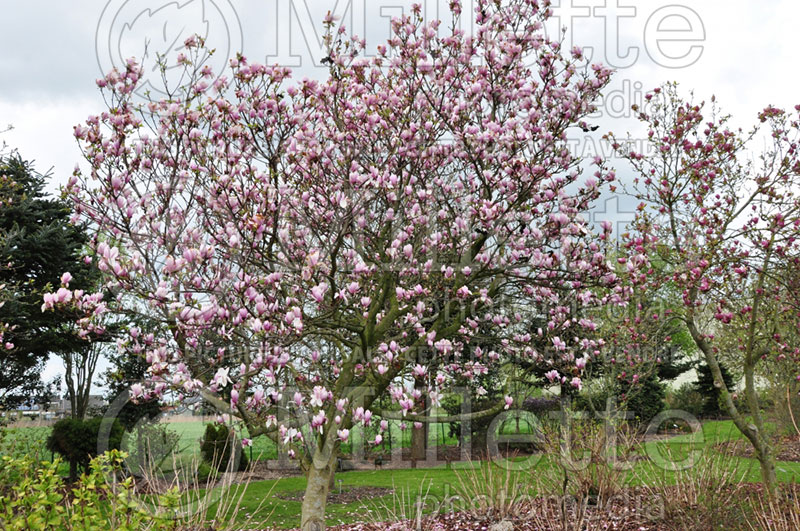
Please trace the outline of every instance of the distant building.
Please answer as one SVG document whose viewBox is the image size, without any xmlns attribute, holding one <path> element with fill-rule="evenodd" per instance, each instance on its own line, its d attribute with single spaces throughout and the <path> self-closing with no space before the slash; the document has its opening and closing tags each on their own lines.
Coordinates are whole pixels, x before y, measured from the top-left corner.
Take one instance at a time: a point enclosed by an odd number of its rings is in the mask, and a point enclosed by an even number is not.
<svg viewBox="0 0 800 531">
<path fill-rule="evenodd" d="M 47 420 L 65 418 L 71 416 L 71 405 L 69 399 L 65 398 L 61 398 L 42 404 L 37 404 L 30 402 L 8 411 L 1 412 L 3 417 L 20 419 L 25 418 Z M 102 395 L 90 395 L 88 407 L 88 411 L 105 408 L 108 404 Z"/>
</svg>

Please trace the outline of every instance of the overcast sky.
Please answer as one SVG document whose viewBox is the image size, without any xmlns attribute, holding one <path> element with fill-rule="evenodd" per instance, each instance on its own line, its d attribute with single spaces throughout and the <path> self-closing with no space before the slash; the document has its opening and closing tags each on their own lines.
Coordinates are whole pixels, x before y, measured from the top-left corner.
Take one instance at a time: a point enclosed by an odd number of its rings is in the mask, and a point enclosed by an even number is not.
<svg viewBox="0 0 800 531">
<path fill-rule="evenodd" d="M 95 80 L 125 57 L 149 55 L 143 62 L 148 68 L 156 51 L 173 55 L 189 34 L 206 35 L 208 45 L 218 49 L 213 64 L 220 69 L 240 49 L 252 61 L 283 64 L 295 68 L 295 77 L 322 77 L 327 70 L 317 64 L 323 55 L 320 44 L 321 19 L 329 9 L 339 16 L 354 33 L 367 37 L 368 53 L 388 37 L 390 18 L 408 10 L 412 2 L 393 0 L 263 0 L 258 2 L 239 0 L 69 0 L 0 0 L 0 127 L 10 123 L 14 128 L 0 138 L 43 171 L 53 170 L 52 190 L 63 184 L 80 158 L 71 128 L 104 108 Z M 795 0 L 553 0 L 555 15 L 550 31 L 563 24 L 570 28 L 567 38 L 575 44 L 591 48 L 592 57 L 617 69 L 597 123 L 618 133 L 636 129 L 627 109 L 648 90 L 666 81 L 678 81 L 685 92 L 693 89 L 698 100 L 716 95 L 725 110 L 734 115 L 736 124 L 753 124 L 757 112 L 769 103 L 785 108 L 800 103 L 800 77 L 796 67 L 799 36 L 800 4 Z M 448 0 L 418 0 L 429 18 L 442 18 L 446 12 Z M 590 154 L 600 146 L 591 137 L 575 139 L 583 152 Z M 48 364 L 48 377 L 61 372 L 58 363 Z M 464 12 L 470 11 L 474 0 L 464 0 Z M 608 212 L 619 207 L 613 202 L 603 207 Z"/>
</svg>

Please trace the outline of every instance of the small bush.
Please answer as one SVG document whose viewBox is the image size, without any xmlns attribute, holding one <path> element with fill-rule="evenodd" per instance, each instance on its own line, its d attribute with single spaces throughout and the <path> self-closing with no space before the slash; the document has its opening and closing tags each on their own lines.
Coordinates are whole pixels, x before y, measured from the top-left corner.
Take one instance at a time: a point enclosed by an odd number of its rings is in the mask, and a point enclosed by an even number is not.
<svg viewBox="0 0 800 531">
<path fill-rule="evenodd" d="M 660 382 L 657 374 L 653 373 L 640 380 L 638 385 L 631 389 L 627 397 L 625 396 L 624 409 L 633 413 L 634 418 L 633 423 L 639 425 L 646 425 L 666 408 L 665 397 L 666 393 L 664 384 Z"/>
<path fill-rule="evenodd" d="M 609 397 L 613 398 L 614 403 L 617 410 L 630 413 L 629 423 L 640 427 L 645 426 L 662 411 L 664 410 L 666 405 L 664 400 L 666 393 L 664 384 L 658 380 L 658 376 L 654 373 L 639 380 L 639 383 L 624 390 L 614 386 L 588 392 L 584 391 L 578 394 L 573 400 L 572 409 L 579 411 L 591 411 L 593 406 L 598 411 L 604 411 Z"/>
<path fill-rule="evenodd" d="M 222 495 L 215 489 L 202 489 L 183 493 L 175 482 L 164 492 L 138 497 L 134 490 L 134 479 L 129 476 L 122 480 L 116 479 L 123 474 L 127 454 L 113 450 L 91 460 L 86 473 L 69 488 L 58 474 L 59 460 L 48 462 L 36 461 L 29 457 L 3 456 L 0 460 L 0 530 L 32 530 L 45 529 L 75 531 L 110 529 L 128 531 L 150 530 L 157 531 L 200 529 L 228 530 L 247 528 L 265 528 L 266 522 L 247 516 L 241 521 L 244 511 L 240 511 L 247 484 L 232 487 L 230 483 L 221 485 Z M 259 504 L 252 513 L 259 513 L 263 504 Z"/>
<path fill-rule="evenodd" d="M 664 516 L 672 525 L 669 529 L 743 529 L 739 524 L 744 521 L 743 512 L 746 508 L 743 502 L 753 486 L 746 482 L 748 470 L 743 462 L 730 459 L 734 441 L 726 441 L 723 446 L 715 448 L 709 445 L 688 450 L 684 446 L 664 444 L 650 454 L 651 459 L 657 456 L 660 466 L 641 468 L 636 471 L 637 477 L 648 497 L 662 501 Z M 683 462 L 692 466 L 675 467 L 674 464 Z M 668 470 L 671 466 L 677 470 Z"/>
<path fill-rule="evenodd" d="M 170 429 L 164 424 L 145 422 L 136 427 L 127 439 L 126 450 L 130 456 L 125 462 L 135 475 L 140 476 L 150 469 L 160 467 L 164 461 L 178 453 L 177 449 L 180 439 L 180 435 Z"/>
<path fill-rule="evenodd" d="M 38 461 L 45 458 L 44 453 L 46 449 L 46 443 L 50 429 L 45 427 L 27 428 L 8 428 L 0 426 L 0 455 L 8 455 L 18 457 L 29 456 Z"/>
<path fill-rule="evenodd" d="M 120 470 L 124 455 L 113 451 L 92 460 L 87 467 L 87 473 L 75 484 L 68 496 L 62 479 L 57 473 L 59 462 L 37 462 L 27 457 L 17 458 L 3 457 L 0 469 L 0 483 L 2 490 L 0 497 L 0 529 L 61 529 L 65 530 L 108 529 L 132 530 L 150 528 L 166 529 L 170 521 L 156 522 L 152 515 L 142 510 L 133 497 L 132 482 L 130 478 L 120 482 L 107 480 Z"/>
<path fill-rule="evenodd" d="M 70 480 L 74 482 L 77 478 L 78 467 L 87 472 L 90 460 L 98 455 L 98 438 L 104 419 L 100 417 L 85 420 L 68 418 L 59 421 L 54 425 L 51 433 L 46 442 L 47 450 L 60 454 L 70 465 Z M 124 429 L 118 421 L 114 420 L 108 433 L 107 450 L 120 449 Z"/>
<path fill-rule="evenodd" d="M 697 391 L 692 383 L 686 382 L 676 389 L 667 391 L 666 400 L 669 408 L 675 410 L 680 410 L 690 413 L 695 416 L 699 416 L 702 414 L 705 400 L 702 394 Z"/>
<path fill-rule="evenodd" d="M 198 484 L 202 485 L 207 484 L 212 475 L 216 475 L 209 464 L 205 461 L 201 461 L 197 467 L 196 473 L 196 477 Z"/>
<path fill-rule="evenodd" d="M 204 460 L 215 469 L 219 471 L 225 471 L 229 466 L 231 459 L 238 459 L 238 471 L 245 471 L 249 463 L 247 457 L 241 450 L 241 444 L 235 433 L 226 426 L 222 424 L 216 424 L 212 423 L 207 425 L 204 437 L 201 443 L 201 452 Z"/>
<path fill-rule="evenodd" d="M 539 420 L 543 420 L 548 418 L 548 414 L 553 411 L 559 411 L 561 406 L 559 398 L 535 397 L 528 397 L 523 402 L 522 409 L 544 418 Z"/>
</svg>

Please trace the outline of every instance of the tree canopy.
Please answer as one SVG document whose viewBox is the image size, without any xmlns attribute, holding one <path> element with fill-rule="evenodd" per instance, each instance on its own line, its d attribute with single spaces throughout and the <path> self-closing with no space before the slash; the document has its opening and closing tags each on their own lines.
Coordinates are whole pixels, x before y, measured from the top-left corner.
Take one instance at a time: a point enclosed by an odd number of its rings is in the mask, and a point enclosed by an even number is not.
<svg viewBox="0 0 800 531">
<path fill-rule="evenodd" d="M 548 367 L 547 378 L 580 389 L 582 372 L 603 347 L 587 309 L 626 300 L 614 269 L 626 266 L 608 261 L 610 222 L 594 233 L 585 216 L 604 184 L 616 178 L 599 157 L 585 161 L 570 152 L 566 136 L 570 127 L 588 129 L 586 122 L 611 72 L 545 36 L 543 25 L 552 12 L 532 0 L 481 1 L 474 35 L 460 30 L 461 3 L 452 1 L 453 27 L 423 22 L 419 8 L 392 23 L 393 36 L 371 61 L 359 57 L 364 41 L 346 39 L 327 17 L 328 80 L 291 82 L 289 69 L 252 63 L 240 55 L 231 64 L 230 75 L 214 81 L 200 39 L 191 37 L 178 61 L 187 81 L 162 100 L 143 102 L 134 95 L 142 74 L 135 60 L 99 81 L 110 107 L 74 130 L 91 168 L 75 174 L 67 187 L 78 217 L 99 230 L 91 243 L 98 265 L 120 296 L 107 302 L 160 320 L 154 333 L 132 328 L 123 346 L 147 357 L 148 385 L 132 387 L 134 397 L 158 396 L 171 389 L 185 396 L 197 394 L 244 420 L 251 435 L 267 435 L 290 447 L 309 473 L 303 508 L 303 525 L 321 517 L 338 445 L 349 438 L 350 427 L 376 422 L 370 409 L 377 397 L 388 395 L 405 418 L 427 423 L 429 415 L 414 408 L 423 392 L 436 404 L 450 381 L 480 375 L 501 358 L 520 357 Z M 91 314 L 102 298 L 68 290 L 46 300 L 48 307 L 72 303 Z M 477 339 L 488 328 L 497 347 L 485 350 Z M 510 406 L 514 398 L 506 394 L 503 401 L 489 414 Z M 383 421 L 372 444 L 379 444 L 387 425 Z"/>
<path fill-rule="evenodd" d="M 37 173 L 31 164 L 13 152 L 0 158 L 0 261 L 0 281 L 3 305 L 0 309 L 0 323 L 5 323 L 4 348 L 0 353 L 0 407 L 9 408 L 30 400 L 34 394 L 42 390 L 40 375 L 44 363 L 50 354 L 86 348 L 86 342 L 78 336 L 79 330 L 74 324 L 78 314 L 66 307 L 54 312 L 42 312 L 42 298 L 63 280 L 74 290 L 86 289 L 92 286 L 92 269 L 81 258 L 88 238 L 82 227 L 70 224 L 71 206 L 63 200 L 49 196 L 45 190 L 48 176 Z"/>
</svg>

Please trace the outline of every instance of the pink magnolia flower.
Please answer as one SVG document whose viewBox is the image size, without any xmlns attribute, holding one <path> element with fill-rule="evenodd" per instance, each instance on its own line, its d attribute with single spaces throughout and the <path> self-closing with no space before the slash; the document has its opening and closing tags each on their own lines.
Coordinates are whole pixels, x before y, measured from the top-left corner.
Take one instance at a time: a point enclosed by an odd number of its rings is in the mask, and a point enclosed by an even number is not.
<svg viewBox="0 0 800 531">
<path fill-rule="evenodd" d="M 334 398 L 333 397 L 332 393 L 325 388 L 321 386 L 314 386 L 313 393 L 309 404 L 313 407 L 321 407 L 326 400 Z"/>
<path fill-rule="evenodd" d="M 552 338 L 552 342 L 554 346 L 554 348 L 558 351 L 562 351 L 566 350 L 566 343 L 559 337 L 557 336 Z"/>
<path fill-rule="evenodd" d="M 288 444 L 299 437 L 300 433 L 297 429 L 293 428 L 287 428 L 283 436 L 283 443 Z"/>
<path fill-rule="evenodd" d="M 133 383 L 130 388 L 130 395 L 133 399 L 137 399 L 143 397 L 144 393 L 143 386 L 139 383 Z"/>
<path fill-rule="evenodd" d="M 414 401 L 410 399 L 406 398 L 399 401 L 399 405 L 401 406 L 403 416 L 405 416 L 407 412 L 413 408 L 414 406 Z"/>
<path fill-rule="evenodd" d="M 232 382 L 232 381 L 229 375 L 230 369 L 228 368 L 219 368 L 215 374 L 213 378 L 211 383 L 221 388 L 226 386 Z"/>
<path fill-rule="evenodd" d="M 53 308 L 56 302 L 56 297 L 54 293 L 45 293 L 43 296 L 43 303 L 41 307 L 41 311 L 44 312 L 49 309 Z"/>
<path fill-rule="evenodd" d="M 321 303 L 324 298 L 324 296 L 328 289 L 328 285 L 325 283 L 312 287 L 311 292 L 312 296 L 317 303 Z"/>
<path fill-rule="evenodd" d="M 312 418 L 311 424 L 312 428 L 319 429 L 319 432 L 322 433 L 324 424 L 326 420 L 326 416 L 325 412 L 321 410 Z"/>
</svg>

